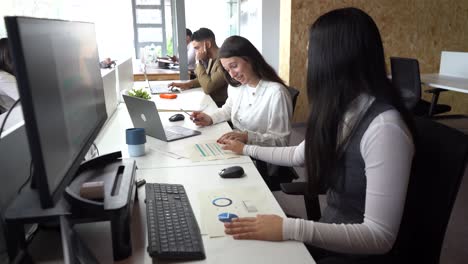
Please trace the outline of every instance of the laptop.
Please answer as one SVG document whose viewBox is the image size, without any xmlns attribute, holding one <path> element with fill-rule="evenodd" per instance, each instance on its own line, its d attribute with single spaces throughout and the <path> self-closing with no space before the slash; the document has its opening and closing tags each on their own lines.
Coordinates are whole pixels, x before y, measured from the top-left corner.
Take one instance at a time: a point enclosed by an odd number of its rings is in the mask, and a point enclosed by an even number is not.
<svg viewBox="0 0 468 264">
<path fill-rule="evenodd" d="M 172 87 L 170 89 L 167 85 L 167 83 L 153 83 L 153 85 L 151 85 L 147 76 L 146 71 L 144 71 L 145 80 L 150 90 L 151 94 L 155 94 L 172 93 L 180 93 L 180 89 L 176 87 Z"/>
<path fill-rule="evenodd" d="M 134 127 L 145 129 L 146 135 L 168 142 L 177 140 L 193 136 L 200 135 L 201 131 L 194 130 L 179 126 L 171 126 L 164 128 L 158 113 L 155 103 L 156 102 L 126 95 L 123 96 L 126 106 L 133 123 Z"/>
</svg>

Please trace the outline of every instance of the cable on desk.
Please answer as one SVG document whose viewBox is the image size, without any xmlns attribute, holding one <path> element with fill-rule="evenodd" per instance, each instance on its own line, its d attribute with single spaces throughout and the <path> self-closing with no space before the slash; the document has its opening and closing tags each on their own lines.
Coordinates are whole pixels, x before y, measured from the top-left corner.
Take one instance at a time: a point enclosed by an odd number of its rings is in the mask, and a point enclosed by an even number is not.
<svg viewBox="0 0 468 264">
<path fill-rule="evenodd" d="M 30 162 L 29 175 L 25 182 L 21 185 L 17 192 L 19 194 L 27 183 L 31 180 L 33 173 L 33 163 L 32 158 Z"/>
</svg>

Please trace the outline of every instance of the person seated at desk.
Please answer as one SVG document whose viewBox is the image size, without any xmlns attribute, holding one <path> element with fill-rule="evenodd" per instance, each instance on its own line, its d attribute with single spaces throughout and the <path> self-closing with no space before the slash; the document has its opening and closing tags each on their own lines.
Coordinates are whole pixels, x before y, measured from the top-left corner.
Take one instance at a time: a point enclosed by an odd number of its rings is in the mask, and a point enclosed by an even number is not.
<svg viewBox="0 0 468 264">
<path fill-rule="evenodd" d="M 186 37 L 187 53 L 188 71 L 189 69 L 190 73 L 194 72 L 195 66 L 195 50 L 191 44 L 192 32 L 190 29 L 186 28 Z M 171 57 L 170 57 L 172 61 L 176 62 L 180 61 L 179 60 L 177 56 L 173 56 Z"/>
<path fill-rule="evenodd" d="M 225 103 L 227 96 L 227 84 L 223 74 L 222 67 L 217 57 L 219 48 L 216 43 L 214 34 L 209 28 L 200 28 L 199 30 L 194 32 L 192 36 L 192 41 L 191 43 L 196 52 L 196 59 L 197 65 L 195 69 L 196 79 L 186 82 L 173 82 L 168 85 L 170 87 L 177 87 L 183 90 L 199 87 L 201 86 L 204 92 L 210 95 L 219 108 Z"/>
<path fill-rule="evenodd" d="M 0 41 L 0 114 L 1 114 L 9 110 L 15 102 L 15 101 L 19 99 L 19 95 L 17 87 L 16 80 L 13 70 L 13 64 L 11 56 L 9 49 L 8 39 L 3 37 Z"/>
<path fill-rule="evenodd" d="M 210 115 L 199 111 L 193 112 L 191 117 L 195 124 L 201 126 L 206 126 L 230 120 L 237 131 L 230 132 L 223 135 L 218 139 L 219 143 L 227 139 L 236 139 L 245 143 L 268 146 L 287 146 L 291 130 L 292 104 L 290 96 L 282 80 L 248 39 L 238 36 L 231 36 L 225 40 L 219 51 L 219 56 L 224 76 L 229 84 L 228 91 L 229 96 L 222 108 Z"/>
<path fill-rule="evenodd" d="M 378 28 L 370 16 L 357 8 L 345 8 L 331 11 L 318 18 L 310 29 L 308 56 L 308 79 L 307 86 L 310 111 L 305 139 L 298 147 L 269 147 L 250 146 L 234 140 L 226 140 L 224 148 L 275 164 L 290 166 L 306 166 L 308 189 L 315 194 L 327 189 L 327 205 L 320 220 L 316 222 L 301 219 L 285 218 L 275 215 L 260 215 L 256 217 L 240 218 L 225 224 L 225 232 L 237 239 L 251 239 L 277 241 L 284 240 L 299 240 L 311 246 L 311 254 L 317 262 L 340 259 L 344 263 L 355 263 L 389 251 L 395 242 L 403 212 L 414 150 L 413 137 L 414 126 L 410 115 L 404 106 L 397 90 L 393 88 L 386 76 L 384 52 Z"/>
</svg>

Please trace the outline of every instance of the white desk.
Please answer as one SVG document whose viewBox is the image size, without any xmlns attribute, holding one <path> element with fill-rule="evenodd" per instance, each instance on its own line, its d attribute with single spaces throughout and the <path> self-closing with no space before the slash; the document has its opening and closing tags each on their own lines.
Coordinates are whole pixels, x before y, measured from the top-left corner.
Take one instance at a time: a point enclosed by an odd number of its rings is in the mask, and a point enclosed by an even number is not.
<svg viewBox="0 0 468 264">
<path fill-rule="evenodd" d="M 217 108 L 210 96 L 206 95 L 201 88 L 196 88 L 187 90 L 177 94 L 177 98 L 173 99 L 164 99 L 160 98 L 158 94 L 151 94 L 151 100 L 155 102 L 159 112 L 181 112 L 180 107 L 181 108 L 187 111 L 205 110 L 208 106 L 213 112 Z M 143 88 L 150 94 L 150 91 L 146 82 L 135 82 L 134 88 L 138 89 Z M 173 81 L 151 81 L 150 84 L 153 85 L 162 85 L 166 86 Z"/>
<path fill-rule="evenodd" d="M 283 211 L 266 185 L 249 157 L 244 157 L 228 160 L 204 162 L 193 162 L 187 159 L 177 160 L 155 152 L 149 152 L 144 156 L 135 159 L 139 168 L 136 175 L 137 179 L 144 179 L 148 182 L 183 184 L 185 188 L 197 220 L 200 225 L 200 206 L 198 196 L 199 191 L 231 187 L 244 188 L 248 186 L 253 186 L 265 190 L 265 198 L 269 203 L 273 213 L 284 216 Z M 206 255 L 206 259 L 201 261 L 191 261 L 187 263 L 223 263 L 227 264 L 250 263 L 315 263 L 303 244 L 295 241 L 274 242 L 260 241 L 234 240 L 231 236 L 216 238 L 210 238 L 204 234 L 203 238 Z M 124 157 L 128 156 L 125 143 L 125 128 L 133 127 L 125 105 L 121 104 L 102 130 L 96 141 L 101 154 L 113 151 L 122 150 Z M 112 247 L 109 222 L 75 225 L 77 232 L 101 263 L 112 263 Z M 140 199 L 134 208 L 132 220 L 132 256 L 118 263 L 154 263 L 146 251 L 147 236 L 144 197 L 144 187 L 138 190 Z M 228 124 L 224 123 L 213 126 L 201 128 L 202 135 L 167 143 L 147 136 L 147 148 L 158 148 L 169 149 L 199 142 L 203 139 L 215 140 L 224 133 L 230 130 Z M 235 179 L 223 179 L 218 176 L 218 170 L 233 165 L 241 165 L 244 169 L 246 174 L 243 178 Z M 167 117 L 175 113 L 160 113 L 164 125 L 179 124 L 182 122 L 169 123 Z M 187 117 L 183 122 L 184 126 L 196 128 Z M 207 111 L 213 110 L 214 102 L 210 99 L 210 105 Z M 202 95 L 202 100 L 211 97 L 198 90 Z M 41 261 L 57 263 L 55 260 L 43 259 Z"/>
<path fill-rule="evenodd" d="M 251 159 L 246 156 L 226 160 L 222 160 L 202 162 L 193 162 L 188 159 L 175 159 L 154 150 L 157 149 L 168 152 L 179 152 L 184 149 L 187 145 L 209 140 L 215 141 L 223 134 L 232 130 L 227 123 L 222 123 L 207 127 L 197 127 L 186 115 L 185 121 L 173 122 L 169 122 L 168 118 L 176 113 L 173 112 L 159 112 L 160 116 L 164 126 L 171 126 L 176 125 L 198 130 L 202 132 L 201 135 L 171 142 L 166 142 L 147 136 L 147 140 L 146 147 L 147 155 L 135 158 L 140 169 L 181 166 L 201 166 L 218 164 L 230 165 L 252 163 Z M 129 157 L 127 147 L 125 143 L 125 129 L 134 127 L 132 123 L 125 104 L 120 104 L 114 114 L 102 129 L 96 141 L 100 154 L 121 151 L 124 157 Z M 189 100 L 191 97 L 196 102 L 198 101 L 207 106 L 205 112 L 209 113 L 216 110 L 216 106 L 209 95 L 204 94 L 200 88 L 183 92 L 187 99 L 179 102 L 169 100 L 176 104 L 179 108 L 185 106 L 184 102 L 194 103 Z M 167 100 L 158 98 L 153 100 Z M 159 102 L 156 102 L 157 107 Z"/>
<path fill-rule="evenodd" d="M 464 93 L 468 93 L 468 78 L 454 77 L 445 75 L 437 74 L 421 74 L 421 82 L 425 85 L 436 88 L 446 89 L 447 90 L 460 92 Z"/>
<path fill-rule="evenodd" d="M 228 264 L 251 263 L 315 263 L 302 243 L 291 241 L 275 242 L 236 240 L 229 236 L 217 238 L 209 238 L 204 234 L 203 239 L 206 255 L 206 259 L 202 261 L 197 261 L 189 263 L 211 263 L 215 264 L 222 263 Z M 199 191 L 218 188 L 238 186 L 240 188 L 253 185 L 267 187 L 259 175 L 254 164 L 242 164 L 247 176 L 240 179 L 222 179 L 216 173 L 225 166 L 219 165 L 187 167 L 178 167 L 141 170 L 137 171 L 137 178 L 146 178 L 147 182 L 176 183 L 184 185 L 192 207 L 199 223 L 200 219 L 199 205 L 197 196 Z M 133 253 L 131 257 L 118 263 L 153 263 L 146 250 L 147 241 L 146 232 L 146 218 L 144 200 L 144 188 L 140 188 L 139 193 L 140 200 L 134 211 L 132 227 L 132 233 Z M 108 223 L 77 225 L 77 230 L 83 240 L 93 251 L 96 257 L 104 263 L 108 263 L 112 258 L 111 241 L 108 232 Z M 267 199 L 271 200 L 271 205 L 276 214 L 285 216 L 272 194 L 269 192 Z"/>
</svg>

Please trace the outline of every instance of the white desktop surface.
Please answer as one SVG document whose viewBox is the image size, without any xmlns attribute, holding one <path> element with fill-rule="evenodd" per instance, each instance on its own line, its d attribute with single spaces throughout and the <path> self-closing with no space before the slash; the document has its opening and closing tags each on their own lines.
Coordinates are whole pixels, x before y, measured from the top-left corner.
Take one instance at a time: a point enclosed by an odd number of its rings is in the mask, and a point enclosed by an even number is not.
<svg viewBox="0 0 468 264">
<path fill-rule="evenodd" d="M 454 91 L 465 93 L 468 93 L 468 78 L 464 78 L 445 75 L 434 73 L 432 74 L 421 74 L 421 82 L 426 85 L 431 87 L 444 89 Z"/>
<path fill-rule="evenodd" d="M 177 93 L 177 98 L 173 99 L 166 99 L 160 98 L 159 94 L 151 94 L 151 100 L 155 102 L 157 107 L 159 111 L 174 111 L 179 112 L 181 108 L 187 111 L 204 110 L 210 106 L 214 106 L 216 109 L 216 106 L 210 96 L 204 93 L 201 88 L 195 88 L 182 91 L 179 93 Z M 134 88 L 138 89 L 143 88 L 150 94 L 150 91 L 146 82 L 135 82 Z M 150 81 L 150 85 L 162 85 L 166 86 L 173 81 Z"/>
<path fill-rule="evenodd" d="M 147 142 L 145 147 L 147 155 L 139 157 L 135 157 L 137 164 L 140 169 L 155 168 L 173 166 L 201 166 L 215 164 L 222 164 L 229 165 L 251 163 L 250 157 L 246 156 L 224 160 L 194 162 L 187 158 L 175 159 L 152 150 L 157 149 L 163 151 L 178 152 L 191 145 L 209 140 L 214 141 L 225 133 L 232 131 L 226 122 L 206 127 L 197 127 L 184 112 L 185 118 L 183 121 L 173 122 L 169 122 L 168 118 L 176 113 L 174 112 L 159 112 L 161 120 L 164 126 L 183 126 L 192 129 L 199 130 L 203 134 L 171 142 L 166 142 L 146 135 Z M 120 104 L 115 113 L 108 121 L 102 129 L 96 140 L 96 144 L 101 155 L 107 153 L 118 151 L 122 151 L 123 157 L 128 158 L 128 147 L 125 142 L 125 130 L 128 128 L 134 128 L 125 104 Z M 215 111 L 210 105 L 206 112 Z M 208 95 L 202 94 L 210 99 Z"/>
<path fill-rule="evenodd" d="M 145 179 L 147 183 L 168 183 L 183 184 L 198 222 L 200 219 L 200 212 L 199 191 L 216 190 L 226 188 L 240 188 L 252 186 L 265 190 L 265 199 L 274 213 L 284 217 L 284 213 L 264 182 L 250 158 L 246 156 L 228 160 L 221 160 L 202 162 L 193 162 L 187 159 L 174 159 L 155 152 L 147 152 L 146 156 L 135 158 L 138 167 L 136 179 Z M 304 244 L 296 241 L 273 242 L 248 240 L 235 240 L 230 236 L 213 238 L 203 235 L 206 259 L 199 261 L 176 262 L 172 261 L 169 263 L 214 263 L 234 264 L 245 263 L 315 263 Z M 125 141 L 125 128 L 133 127 L 125 104 L 120 104 L 116 112 L 108 121 L 101 131 L 96 141 L 101 155 L 110 152 L 122 150 L 124 157 L 128 157 Z M 132 239 L 132 256 L 116 263 L 168 263 L 152 259 L 147 252 L 146 211 L 144 202 L 145 196 L 145 190 L 142 186 L 138 191 L 139 200 L 134 206 L 131 231 Z M 109 263 L 113 262 L 110 221 L 93 223 L 78 224 L 74 227 L 80 237 L 101 263 Z M 189 144 L 194 144 L 207 139 L 215 140 L 224 133 L 230 131 L 230 127 L 225 123 L 199 129 L 202 135 L 167 143 L 147 136 L 147 147 L 162 148 L 168 149 Z M 39 253 L 32 255 L 39 257 L 38 262 L 43 263 L 61 263 L 57 259 L 62 258 L 56 252 L 60 249 L 47 247 L 48 243 L 61 243 L 46 233 L 44 239 L 39 239 L 38 243 L 33 243 L 31 251 Z M 238 164 L 244 168 L 245 176 L 237 179 L 223 179 L 217 174 L 221 169 Z M 182 122 L 169 123 L 168 118 L 172 113 L 160 113 L 162 122 L 166 125 L 182 125 L 192 128 L 197 128 L 188 117 Z M 209 111 L 213 110 L 214 103 L 209 96 L 196 89 L 192 93 L 199 93 L 200 100 L 210 99 Z"/>
<path fill-rule="evenodd" d="M 248 240 L 235 240 L 230 236 L 209 239 L 207 235 L 202 235 L 207 259 L 200 261 L 191 261 L 186 263 L 231 263 L 235 264 L 244 263 L 315 263 L 303 244 L 295 241 L 272 242 Z M 242 165 L 246 173 L 245 177 L 238 179 L 223 179 L 218 176 L 217 172 L 226 166 L 222 165 L 199 166 L 188 169 L 184 167 L 149 169 L 141 169 L 137 171 L 137 178 L 144 178 L 147 182 L 170 183 L 183 184 L 186 190 L 197 221 L 200 221 L 198 194 L 199 191 L 221 188 L 254 186 L 267 188 L 254 165 L 251 163 Z M 135 207 L 132 219 L 132 233 L 133 253 L 131 257 L 117 263 L 153 263 L 146 250 L 147 243 L 146 230 L 146 218 L 144 200 L 144 188 L 139 188 L 139 203 Z M 107 263 L 112 257 L 111 240 L 109 232 L 110 226 L 108 222 L 78 225 L 75 227 L 82 239 L 102 263 Z M 276 214 L 285 216 L 271 192 L 267 192 L 271 206 Z M 161 260 L 156 263 L 167 263 Z"/>
</svg>

